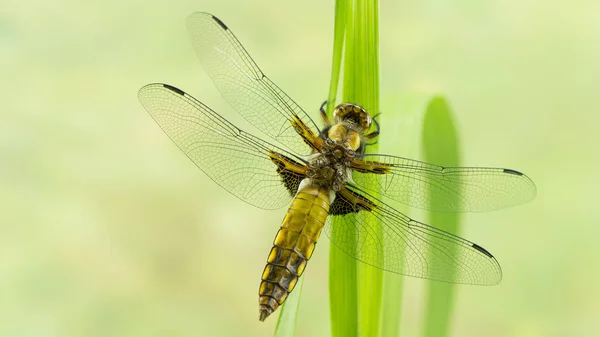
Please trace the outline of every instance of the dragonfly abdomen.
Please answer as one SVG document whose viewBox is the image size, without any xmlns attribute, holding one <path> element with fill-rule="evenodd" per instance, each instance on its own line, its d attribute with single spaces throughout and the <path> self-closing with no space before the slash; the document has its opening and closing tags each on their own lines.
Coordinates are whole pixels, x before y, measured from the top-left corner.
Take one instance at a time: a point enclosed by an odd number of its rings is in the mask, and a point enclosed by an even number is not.
<svg viewBox="0 0 600 337">
<path fill-rule="evenodd" d="M 316 244 L 329 212 L 329 207 L 332 200 L 329 190 L 308 184 L 297 193 L 288 211 L 276 236 L 263 273 L 259 291 L 259 318 L 262 322 L 285 301 L 288 295 L 294 288 L 299 278 L 303 273 L 307 262 L 312 255 Z"/>
</svg>

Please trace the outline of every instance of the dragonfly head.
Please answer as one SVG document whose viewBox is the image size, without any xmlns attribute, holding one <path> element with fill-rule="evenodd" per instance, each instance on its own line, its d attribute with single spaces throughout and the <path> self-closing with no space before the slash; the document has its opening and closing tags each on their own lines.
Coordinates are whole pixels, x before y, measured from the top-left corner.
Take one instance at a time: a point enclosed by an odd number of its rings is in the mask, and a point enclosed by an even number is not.
<svg viewBox="0 0 600 337">
<path fill-rule="evenodd" d="M 333 115 L 335 123 L 344 123 L 353 126 L 361 135 L 371 128 L 372 120 L 370 114 L 363 108 L 359 105 L 350 103 L 342 103 L 337 106 L 334 110 Z"/>
</svg>

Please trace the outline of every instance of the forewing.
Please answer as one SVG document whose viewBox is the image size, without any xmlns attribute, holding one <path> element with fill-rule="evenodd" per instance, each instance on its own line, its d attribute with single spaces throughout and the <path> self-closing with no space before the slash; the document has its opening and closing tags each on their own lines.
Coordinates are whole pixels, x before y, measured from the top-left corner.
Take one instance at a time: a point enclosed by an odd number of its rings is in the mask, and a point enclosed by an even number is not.
<svg viewBox="0 0 600 337">
<path fill-rule="evenodd" d="M 210 14 L 197 12 L 190 15 L 187 20 L 187 25 L 191 38 L 200 61 L 220 92 L 233 108 L 249 122 L 293 152 L 303 155 L 311 154 L 311 147 L 306 144 L 299 135 L 294 126 L 295 121 L 299 120 L 316 135 L 320 134 L 318 128 L 309 116 L 288 96 L 269 79 L 259 68 L 228 27 L 221 21 Z"/>
<path fill-rule="evenodd" d="M 502 277 L 501 269 L 497 261 L 488 251 L 469 241 L 436 228 L 412 219 L 380 200 L 362 191 L 350 187 L 338 193 L 330 209 L 330 215 L 325 230 L 333 244 L 349 255 L 364 263 L 387 271 L 410 276 L 446 282 L 483 285 L 493 285 L 499 283 Z"/>
<path fill-rule="evenodd" d="M 237 128 L 221 116 L 191 96 L 176 88 L 165 84 L 151 84 L 141 88 L 138 95 L 142 104 L 163 130 L 184 153 L 204 172 L 218 184 L 237 197 L 259 208 L 272 209 L 283 207 L 289 203 L 303 177 L 304 166 L 301 159 Z"/>
<path fill-rule="evenodd" d="M 445 212 L 483 211 L 496 210 L 527 202 L 533 199 L 536 194 L 536 186 L 529 177 L 515 170 L 499 168 L 469 167 L 445 167 L 400 157 L 375 154 L 362 156 L 353 163 L 354 168 L 353 179 L 360 188 L 375 193 L 380 193 L 398 202 L 419 208 Z M 435 203 L 430 202 L 435 199 Z"/>
</svg>

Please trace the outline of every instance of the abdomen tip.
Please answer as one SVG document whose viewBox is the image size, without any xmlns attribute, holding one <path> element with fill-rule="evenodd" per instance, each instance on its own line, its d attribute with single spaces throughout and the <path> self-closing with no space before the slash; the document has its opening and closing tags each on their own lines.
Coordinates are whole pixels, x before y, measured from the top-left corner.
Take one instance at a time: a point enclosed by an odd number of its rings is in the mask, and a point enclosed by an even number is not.
<svg viewBox="0 0 600 337">
<path fill-rule="evenodd" d="M 261 308 L 259 311 L 259 319 L 262 323 L 270 314 L 270 312 L 266 309 Z"/>
</svg>

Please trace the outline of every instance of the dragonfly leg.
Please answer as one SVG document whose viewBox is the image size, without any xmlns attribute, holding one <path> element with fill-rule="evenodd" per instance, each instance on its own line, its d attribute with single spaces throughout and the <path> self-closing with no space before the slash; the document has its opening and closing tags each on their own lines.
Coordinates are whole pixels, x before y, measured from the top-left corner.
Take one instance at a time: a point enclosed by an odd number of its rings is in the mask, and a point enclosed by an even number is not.
<svg viewBox="0 0 600 337">
<path fill-rule="evenodd" d="M 325 107 L 328 101 L 326 99 L 321 105 L 319 110 L 322 118 L 323 118 L 325 125 L 329 126 L 331 123 L 329 119 L 325 110 Z"/>
<path fill-rule="evenodd" d="M 381 111 L 380 113 L 376 114 L 372 119 L 375 125 L 376 129 L 376 130 L 366 135 L 365 136 L 366 139 L 372 139 L 380 135 L 380 127 L 379 122 L 375 119 L 381 115 Z M 377 144 L 377 141 L 376 141 L 372 143 L 368 143 L 365 145 L 372 145 Z"/>
<path fill-rule="evenodd" d="M 378 142 L 378 140 L 375 140 L 375 141 L 368 143 L 364 143 L 365 146 L 372 146 L 377 144 Z"/>
</svg>

